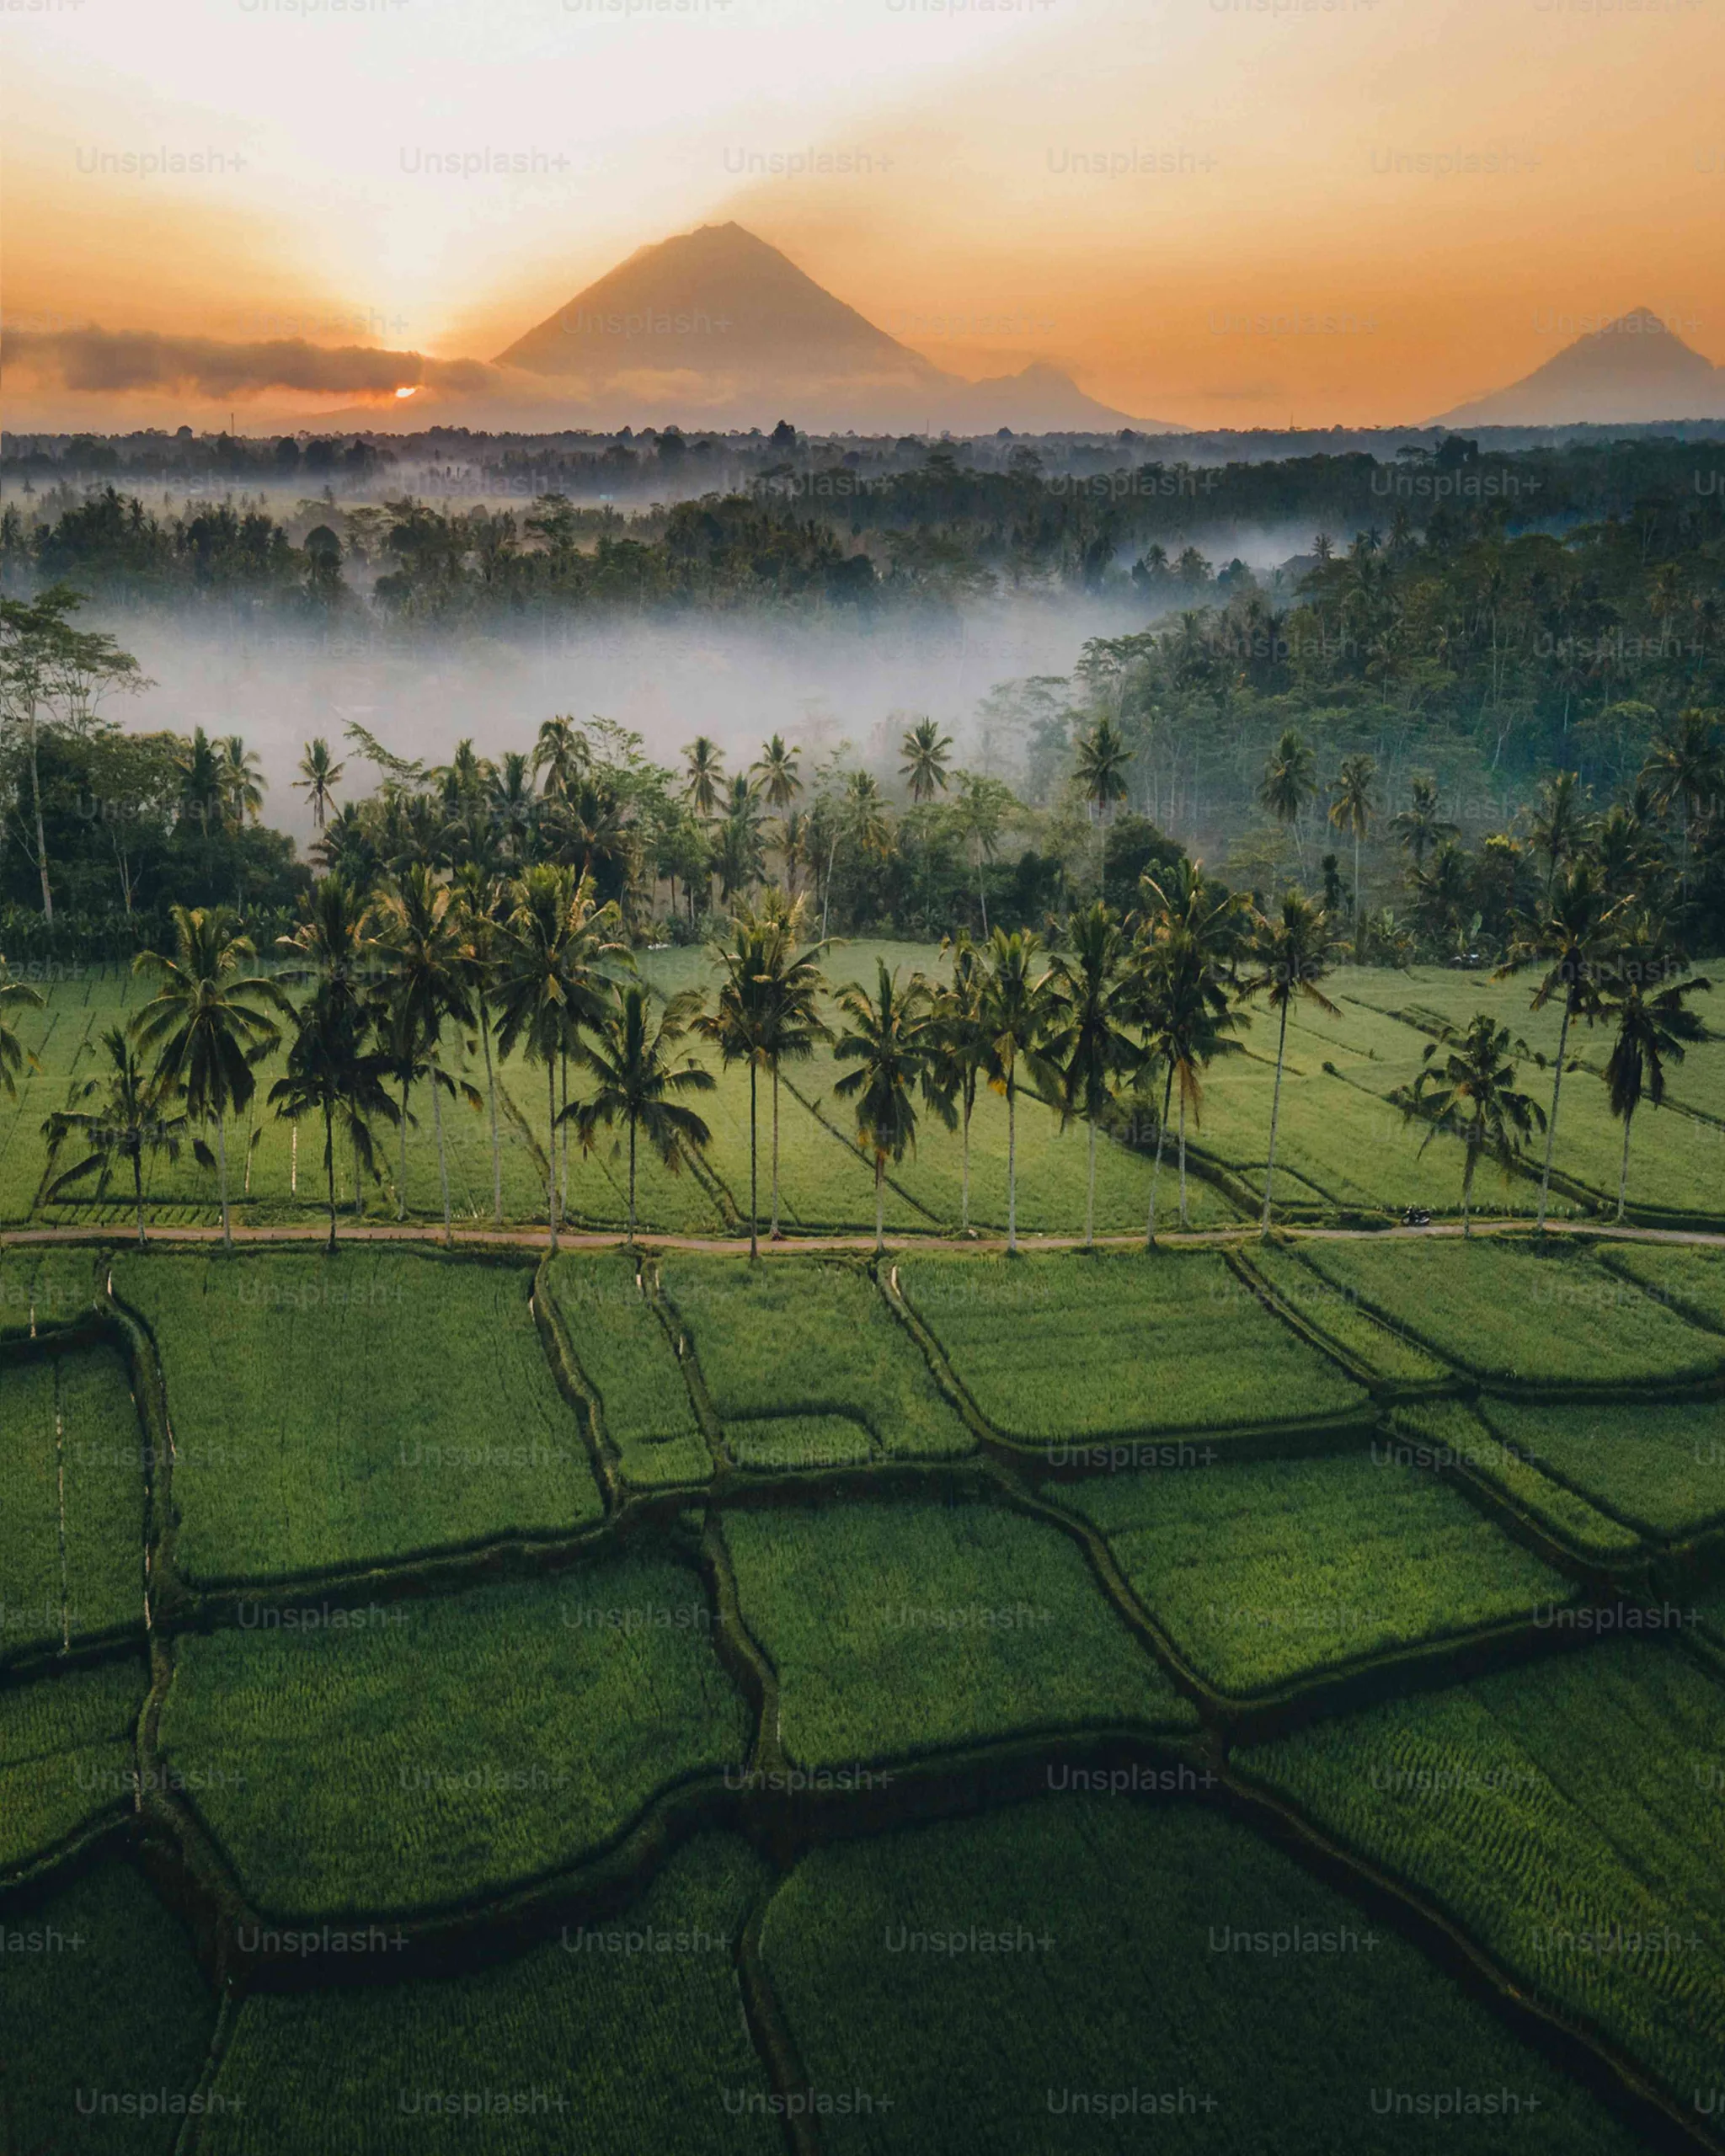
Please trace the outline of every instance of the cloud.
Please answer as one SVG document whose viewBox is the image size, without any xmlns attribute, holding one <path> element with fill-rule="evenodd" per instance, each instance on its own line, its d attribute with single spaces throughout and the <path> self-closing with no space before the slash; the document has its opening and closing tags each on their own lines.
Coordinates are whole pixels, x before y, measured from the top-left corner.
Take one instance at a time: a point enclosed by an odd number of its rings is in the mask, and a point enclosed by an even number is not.
<svg viewBox="0 0 1725 2156">
<path fill-rule="evenodd" d="M 419 354 L 359 346 L 322 347 L 298 339 L 245 343 L 141 332 L 111 332 L 92 325 L 71 330 L 8 330 L 0 342 L 0 363 L 77 392 L 97 393 L 177 388 L 221 398 L 276 388 L 316 393 L 387 395 L 398 387 L 428 386 L 456 392 L 483 389 L 494 380 L 491 370 L 475 360 L 439 361 Z"/>
</svg>

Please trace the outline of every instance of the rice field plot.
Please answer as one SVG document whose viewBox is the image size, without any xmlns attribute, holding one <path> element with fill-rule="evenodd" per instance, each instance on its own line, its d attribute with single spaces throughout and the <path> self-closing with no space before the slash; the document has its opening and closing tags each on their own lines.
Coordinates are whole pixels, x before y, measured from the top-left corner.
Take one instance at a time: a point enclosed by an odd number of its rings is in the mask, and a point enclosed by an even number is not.
<svg viewBox="0 0 1725 2156">
<path fill-rule="evenodd" d="M 1405 1465 L 1445 1470 L 1464 1468 L 1494 1488 L 1511 1506 L 1551 1534 L 1560 1544 L 1583 1558 L 1608 1564 L 1635 1557 L 1645 1549 L 1639 1532 L 1600 1509 L 1577 1491 L 1547 1475 L 1527 1454 L 1498 1433 L 1466 1403 L 1452 1400 L 1398 1403 L 1391 1412 L 1392 1435 L 1380 1441 L 1380 1449 Z M 1581 1411 L 1567 1405 L 1558 1412 L 1572 1415 Z"/>
<path fill-rule="evenodd" d="M 216 2022 L 216 2001 L 202 1981 L 185 1929 L 127 1864 L 110 1859 L 29 1912 L 0 1918 L 8 1950 L 0 1956 L 0 2022 L 7 2040 L 0 2063 L 0 2120 L 4 2121 L 8 2156 L 54 2156 L 72 2149 L 99 2156 L 167 2156 L 179 2143 Z"/>
<path fill-rule="evenodd" d="M 15 1246 L 0 1253 L 0 1341 L 27 1338 L 87 1319 L 95 1311 L 99 1283 L 105 1271 L 105 1254 L 91 1248 L 43 1244 Z"/>
<path fill-rule="evenodd" d="M 1370 1453 L 1220 1465 L 1178 1473 L 1122 1473 L 1069 1485 L 1056 1494 L 1101 1531 L 1133 1591 L 1196 1669 L 1222 1692 L 1248 1697 L 1388 1651 L 1467 1635 L 1573 1599 L 1573 1585 L 1492 1526 L 1466 1499 L 1431 1476 L 1402 1465 L 1375 1445 Z"/>
<path fill-rule="evenodd" d="M 1440 1384 L 1451 1374 L 1449 1367 L 1395 1327 L 1378 1319 L 1362 1307 L 1356 1294 L 1332 1283 L 1307 1263 L 1297 1247 L 1262 1242 L 1248 1253 L 1252 1270 L 1263 1278 L 1278 1299 L 1376 1377 L 1391 1384 L 1426 1386 Z"/>
<path fill-rule="evenodd" d="M 1053 1448 L 1099 1437 L 1306 1421 L 1364 1407 L 1367 1395 L 1331 1362 L 1273 1314 L 1213 1251 L 1001 1257 L 916 1256 L 900 1262 L 898 1277 L 907 1299 L 943 1346 L 955 1374 L 991 1427 L 1014 1442 Z"/>
<path fill-rule="evenodd" d="M 1686 1246 L 1640 1243 L 1605 1245 L 1602 1253 L 1611 1270 L 1637 1283 L 1653 1298 L 1711 1327 L 1725 1333 L 1725 1250 L 1701 1246 Z"/>
<path fill-rule="evenodd" d="M 529 1306 L 531 1267 L 370 1248 L 323 1254 L 277 1251 L 117 1257 L 115 1293 L 147 1321 L 159 1348 L 177 1450 L 173 1471 L 177 1569 L 197 1586 L 278 1578 L 409 1556 L 521 1532 L 566 1533 L 599 1518 L 602 1508 L 585 1438 L 547 1363 Z"/>
<path fill-rule="evenodd" d="M 1725 1782 L 1725 1691 L 1670 1644 L 1620 1640 L 1302 1731 L 1235 1758 L 1248 1774 L 1279 1791 L 1324 1828 L 1437 1903 L 1530 1990 L 1596 2026 L 1636 2056 L 1687 2105 L 1696 2089 L 1713 2087 L 1725 2047 L 1725 1881 L 1717 1865 L 1721 1785 Z"/>
<path fill-rule="evenodd" d="M 659 1790 L 742 1758 L 750 1738 L 746 1716 L 711 1646 L 711 1615 L 701 1578 L 690 1566 L 633 1556 L 574 1570 L 550 1582 L 515 1584 L 342 1613 L 312 1606 L 293 1624 L 266 1628 L 257 1604 L 248 1625 L 181 1637 L 160 1725 L 160 1746 L 260 1908 L 321 1915 L 355 1909 L 396 1912 L 459 1902 L 574 1865 L 624 1832 Z"/>
<path fill-rule="evenodd" d="M 126 1363 L 105 1343 L 0 1367 L 0 1664 L 24 1653 L 135 1627 L 142 1631 L 143 1618 L 144 1454 Z"/>
<path fill-rule="evenodd" d="M 857 1265 L 817 1259 L 777 1258 L 755 1267 L 676 1251 L 665 1253 L 660 1269 L 664 1292 L 692 1340 L 713 1406 L 726 1430 L 745 1424 L 738 1443 L 756 1449 L 773 1433 L 757 1426 L 777 1417 L 840 1418 L 889 1458 L 954 1458 L 975 1449 L 972 1435 L 937 1385 L 916 1342 L 890 1311 L 873 1280 Z M 819 1465 L 844 1433 L 824 1428 L 782 1433 L 793 1451 L 807 1442 L 814 1450 L 807 1464 Z"/>
<path fill-rule="evenodd" d="M 658 1315 L 642 1291 L 633 1262 L 613 1255 L 562 1254 L 551 1263 L 547 1278 L 585 1381 L 598 1401 L 604 1435 L 617 1449 L 624 1481 L 647 1488 L 709 1480 L 714 1467 L 678 1362 Z"/>
<path fill-rule="evenodd" d="M 147 1688 L 142 1658 L 69 1669 L 54 1677 L 0 1689 L 0 1877 L 18 1870 L 105 1812 L 131 1807 L 133 1799 L 134 1732 Z"/>
<path fill-rule="evenodd" d="M 331 1992 L 253 1995 L 241 2010 L 211 2094 L 222 2102 L 199 2143 L 206 2156 L 431 2156 L 483 2148 L 505 2156 L 777 2156 L 783 2131 L 766 2100 L 771 2086 L 746 2031 L 733 1954 L 749 1913 L 768 1877 L 762 1862 L 737 1838 L 705 1835 L 682 1847 L 628 1911 L 599 1926 L 570 1923 L 558 1939 L 509 1963 L 443 1981 Z M 478 2112 L 462 2092 L 491 2092 L 492 2108 Z"/>
<path fill-rule="evenodd" d="M 1555 1477 L 1642 1534 L 1669 1540 L 1725 1524 L 1725 1401 L 1547 1406 L 1486 1397 L 1479 1411 L 1496 1434 Z"/>
<path fill-rule="evenodd" d="M 744 1621 L 777 1673 L 781 1690 L 777 1732 L 789 1757 L 806 1767 L 838 1767 L 1017 1737 L 1098 1725 L 1168 1732 L 1195 1726 L 1195 1713 L 1114 1612 L 1076 1545 L 1054 1527 L 985 1503 L 857 1502 L 840 1508 L 729 1509 L 723 1518 Z"/>
<path fill-rule="evenodd" d="M 821 2145 L 840 2156 L 1052 2156 L 1053 2152 L 1189 2149 L 1210 2156 L 1314 2156 L 1395 2148 L 1419 2156 L 1626 2156 L 1641 2143 L 1403 1940 L 1239 1824 L 1204 1806 L 1067 1794 L 971 1818 L 820 1848 L 806 1857 L 767 1907 L 761 1954 L 804 2066 L 815 2087 L 870 2092 L 869 2110 L 821 2121 Z M 1440 2090 L 1456 2105 L 1446 2117 L 1434 2101 Z"/>
<path fill-rule="evenodd" d="M 1477 1240 L 1313 1241 L 1304 1254 L 1325 1278 L 1444 1358 L 1486 1380 L 1555 1385 L 1667 1383 L 1703 1379 L 1725 1365 L 1725 1345 L 1629 1283 L 1615 1278 L 1585 1250 L 1564 1246 L 1540 1251 L 1531 1245 L 1483 1237 Z"/>
</svg>

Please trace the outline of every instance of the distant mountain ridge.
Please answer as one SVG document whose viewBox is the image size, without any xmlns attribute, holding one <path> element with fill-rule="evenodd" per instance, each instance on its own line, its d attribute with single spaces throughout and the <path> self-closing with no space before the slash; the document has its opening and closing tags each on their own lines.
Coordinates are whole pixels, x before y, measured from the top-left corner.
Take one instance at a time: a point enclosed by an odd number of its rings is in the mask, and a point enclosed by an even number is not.
<svg viewBox="0 0 1725 2156">
<path fill-rule="evenodd" d="M 1687 344 L 1660 316 L 1643 307 L 1588 329 L 1533 372 L 1504 388 L 1464 403 L 1439 416 L 1439 424 L 1457 426 L 1582 424 L 1641 424 L 1725 417 L 1725 368 L 1717 367 Z"/>
</svg>

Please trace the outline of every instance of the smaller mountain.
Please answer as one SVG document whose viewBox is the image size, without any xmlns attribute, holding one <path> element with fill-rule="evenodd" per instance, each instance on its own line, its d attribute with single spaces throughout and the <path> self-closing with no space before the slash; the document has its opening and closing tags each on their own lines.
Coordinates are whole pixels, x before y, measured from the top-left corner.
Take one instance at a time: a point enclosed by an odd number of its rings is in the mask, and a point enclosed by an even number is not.
<svg viewBox="0 0 1725 2156">
<path fill-rule="evenodd" d="M 1694 350 L 1653 311 L 1639 307 L 1580 336 L 1522 380 L 1443 414 L 1434 424 L 1460 426 L 1643 424 L 1725 416 L 1725 371 Z"/>
</svg>

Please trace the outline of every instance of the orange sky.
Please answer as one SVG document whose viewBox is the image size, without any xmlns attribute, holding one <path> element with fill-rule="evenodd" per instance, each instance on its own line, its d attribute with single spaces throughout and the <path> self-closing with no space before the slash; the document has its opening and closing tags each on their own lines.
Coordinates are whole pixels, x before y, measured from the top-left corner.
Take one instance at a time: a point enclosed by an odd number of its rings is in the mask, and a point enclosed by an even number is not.
<svg viewBox="0 0 1725 2156">
<path fill-rule="evenodd" d="M 699 222 L 739 218 L 878 323 L 953 371 L 978 376 L 1045 357 L 1126 412 L 1199 425 L 1407 424 L 1525 374 L 1594 318 L 1648 305 L 1714 360 L 1725 360 L 1725 0 L 998 0 L 993 8 L 924 0 L 46 0 L 40 10 L 0 13 L 6 141 L 3 312 L 8 327 L 147 328 L 222 340 L 286 335 L 487 358 L 634 247 Z M 10 422 L 117 424 L 204 411 L 11 387 Z"/>
</svg>

